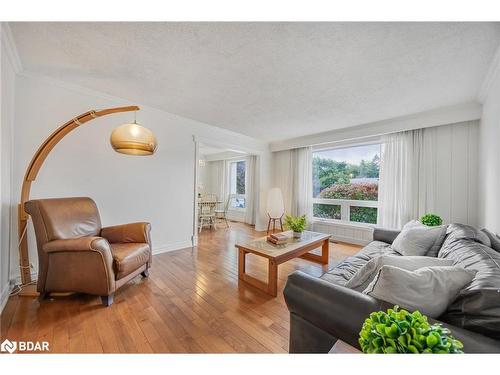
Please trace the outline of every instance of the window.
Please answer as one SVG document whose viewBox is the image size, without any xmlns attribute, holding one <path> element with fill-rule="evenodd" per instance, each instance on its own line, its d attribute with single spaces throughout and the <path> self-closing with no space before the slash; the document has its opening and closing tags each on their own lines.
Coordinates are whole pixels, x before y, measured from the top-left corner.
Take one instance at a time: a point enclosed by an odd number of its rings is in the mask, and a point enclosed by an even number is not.
<svg viewBox="0 0 500 375">
<path fill-rule="evenodd" d="M 233 161 L 229 163 L 229 192 L 231 200 L 230 208 L 235 209 L 245 209 L 246 198 L 245 194 L 246 172 L 246 165 L 245 161 Z"/>
<path fill-rule="evenodd" d="M 320 150 L 313 152 L 313 216 L 318 219 L 335 220 L 363 223 L 376 224 L 377 220 L 378 190 L 380 158 L 380 144 L 371 144 L 342 148 Z"/>
</svg>

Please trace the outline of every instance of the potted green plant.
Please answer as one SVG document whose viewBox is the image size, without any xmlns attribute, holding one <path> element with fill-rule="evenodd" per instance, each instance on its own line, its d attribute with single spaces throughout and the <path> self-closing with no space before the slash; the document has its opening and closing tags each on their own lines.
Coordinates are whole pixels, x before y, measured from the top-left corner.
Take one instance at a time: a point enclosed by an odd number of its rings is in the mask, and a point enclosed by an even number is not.
<svg viewBox="0 0 500 375">
<path fill-rule="evenodd" d="M 287 215 L 285 218 L 284 224 L 286 228 L 293 231 L 293 237 L 296 238 L 301 238 L 302 232 L 305 230 L 306 226 L 306 216 L 304 215 L 296 217 L 295 216 Z"/>
<path fill-rule="evenodd" d="M 437 226 L 442 225 L 443 220 L 442 219 L 439 215 L 431 213 L 426 213 L 428 214 L 423 215 L 420 220 L 421 223 L 428 226 Z"/>
<path fill-rule="evenodd" d="M 429 324 L 426 316 L 417 311 L 411 313 L 403 309 L 400 310 L 398 306 L 394 306 L 394 308 L 383 311 L 374 312 L 366 319 L 360 332 L 359 343 L 363 353 L 403 353 L 454 354 L 463 353 L 463 344 L 452 336 L 450 330 L 441 326 L 440 324 Z"/>
</svg>

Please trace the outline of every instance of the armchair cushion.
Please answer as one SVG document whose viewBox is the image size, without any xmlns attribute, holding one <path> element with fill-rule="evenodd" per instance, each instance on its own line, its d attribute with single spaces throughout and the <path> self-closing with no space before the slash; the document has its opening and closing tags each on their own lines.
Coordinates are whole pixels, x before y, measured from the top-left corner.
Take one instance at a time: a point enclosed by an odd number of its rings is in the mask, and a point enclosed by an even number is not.
<svg viewBox="0 0 500 375">
<path fill-rule="evenodd" d="M 150 224 L 146 222 L 137 222 L 126 224 L 113 226 L 102 228 L 101 232 L 101 236 L 107 239 L 111 243 L 143 243 L 150 244 Z"/>
<path fill-rule="evenodd" d="M 128 275 L 150 261 L 149 260 L 151 255 L 151 249 L 147 243 L 127 243 L 113 243 L 110 245 L 113 253 L 113 265 L 116 275 L 116 281 Z"/>
</svg>

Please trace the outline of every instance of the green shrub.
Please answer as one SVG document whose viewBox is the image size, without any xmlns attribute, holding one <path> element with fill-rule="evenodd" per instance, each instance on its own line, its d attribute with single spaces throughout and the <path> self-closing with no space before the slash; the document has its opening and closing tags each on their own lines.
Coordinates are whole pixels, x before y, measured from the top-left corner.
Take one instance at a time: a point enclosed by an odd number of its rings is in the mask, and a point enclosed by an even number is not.
<svg viewBox="0 0 500 375">
<path fill-rule="evenodd" d="M 306 224 L 306 216 L 304 215 L 297 217 L 292 216 L 288 214 L 285 218 L 284 225 L 287 229 L 291 230 L 294 232 L 302 232 L 305 230 Z"/>
<path fill-rule="evenodd" d="M 373 207 L 369 207 L 351 206 L 350 209 L 350 221 L 357 222 L 375 224 L 377 223 L 377 208 Z"/>
<path fill-rule="evenodd" d="M 439 324 L 429 325 L 427 318 L 418 311 L 411 313 L 403 309 L 399 310 L 398 305 L 393 308 L 385 311 L 374 312 L 366 319 L 360 332 L 359 343 L 364 353 L 404 353 L 453 354 L 462 353 L 463 344 L 450 335 L 450 330 L 444 328 Z"/>
<path fill-rule="evenodd" d="M 329 199 L 338 199 L 361 200 L 369 200 L 376 201 L 378 198 L 378 183 L 366 183 L 354 184 L 348 183 L 342 184 L 338 183 L 322 190 L 319 194 L 318 198 Z"/>
<path fill-rule="evenodd" d="M 430 213 L 426 213 L 428 214 L 423 215 L 420 220 L 421 223 L 428 226 L 438 226 L 442 224 L 442 222 L 443 222 L 441 217 L 435 214 Z"/>
</svg>

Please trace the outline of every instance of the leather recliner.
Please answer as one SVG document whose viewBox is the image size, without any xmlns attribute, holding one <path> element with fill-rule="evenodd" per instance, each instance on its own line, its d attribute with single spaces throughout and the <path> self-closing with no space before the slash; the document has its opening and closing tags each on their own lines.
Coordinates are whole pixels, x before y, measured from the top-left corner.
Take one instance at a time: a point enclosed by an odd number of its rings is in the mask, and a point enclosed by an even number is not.
<svg viewBox="0 0 500 375">
<path fill-rule="evenodd" d="M 150 235 L 150 223 L 139 222 L 102 228 L 99 214 L 96 204 L 91 198 L 83 197 L 47 199 L 31 200 L 25 203 L 24 209 L 32 218 L 37 242 L 39 265 L 37 288 L 42 300 L 49 292 L 77 292 L 101 296 L 103 305 L 108 306 L 112 304 L 115 291 L 129 281 L 140 274 L 144 277 L 148 277 L 152 259 L 152 249 Z"/>
</svg>

